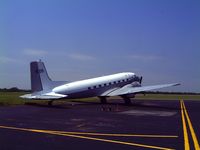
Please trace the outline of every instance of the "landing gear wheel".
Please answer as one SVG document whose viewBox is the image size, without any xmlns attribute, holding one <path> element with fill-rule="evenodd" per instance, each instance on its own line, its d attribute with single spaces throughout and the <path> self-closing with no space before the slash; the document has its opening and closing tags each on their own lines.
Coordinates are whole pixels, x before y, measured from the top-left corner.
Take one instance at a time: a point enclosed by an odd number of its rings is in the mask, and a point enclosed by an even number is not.
<svg viewBox="0 0 200 150">
<path fill-rule="evenodd" d="M 48 106 L 53 106 L 53 101 L 49 101 L 48 104 Z"/>
<path fill-rule="evenodd" d="M 132 103 L 131 104 L 131 99 L 129 98 L 124 98 L 125 104 L 127 105 L 131 105 Z"/>
<path fill-rule="evenodd" d="M 107 104 L 107 100 L 106 97 L 99 97 L 102 104 Z"/>
</svg>

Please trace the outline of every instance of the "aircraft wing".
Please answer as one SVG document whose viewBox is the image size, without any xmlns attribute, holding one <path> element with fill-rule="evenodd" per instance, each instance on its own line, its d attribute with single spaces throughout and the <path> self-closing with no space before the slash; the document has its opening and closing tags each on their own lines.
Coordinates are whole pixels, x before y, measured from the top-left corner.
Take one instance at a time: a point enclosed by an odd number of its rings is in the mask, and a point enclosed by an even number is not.
<svg viewBox="0 0 200 150">
<path fill-rule="evenodd" d="M 107 94 L 106 96 L 119 96 L 123 95 L 136 93 L 141 92 L 148 91 L 152 90 L 159 89 L 167 87 L 176 86 L 181 84 L 175 83 L 173 84 L 165 84 L 161 85 L 145 86 L 135 87 L 130 84 L 127 85 L 121 88 L 115 90 Z"/>
<path fill-rule="evenodd" d="M 28 94 L 20 96 L 21 98 L 30 99 L 58 99 L 67 97 L 67 95 L 59 94 L 58 94 L 54 92 L 48 92 L 50 93 L 38 94 Z"/>
</svg>

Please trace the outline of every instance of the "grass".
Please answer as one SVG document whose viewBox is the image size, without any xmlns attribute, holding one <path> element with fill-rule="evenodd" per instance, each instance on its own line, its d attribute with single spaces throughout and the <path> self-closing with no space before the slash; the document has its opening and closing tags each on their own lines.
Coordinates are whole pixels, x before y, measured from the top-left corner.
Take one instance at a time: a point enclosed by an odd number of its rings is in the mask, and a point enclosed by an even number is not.
<svg viewBox="0 0 200 150">
<path fill-rule="evenodd" d="M 0 92 L 0 105 L 23 105 L 25 102 L 26 101 L 18 97 L 21 95 L 26 94 L 22 92 Z"/>
<path fill-rule="evenodd" d="M 26 103 L 38 103 L 46 105 L 49 102 L 45 100 L 37 100 L 39 101 L 33 100 L 25 100 L 19 97 L 20 96 L 27 93 L 21 92 L 0 92 L 0 106 L 13 105 L 24 105 Z M 145 96 L 142 94 L 137 94 L 135 98 L 136 99 L 140 99 L 159 100 L 181 100 L 179 99 L 188 100 L 200 100 L 200 95 L 185 95 L 167 94 L 146 94 Z M 76 100 L 84 102 L 99 102 L 99 99 L 97 98 L 86 98 L 84 99 L 77 99 L 69 100 L 68 98 L 68 101 L 76 101 Z M 62 104 L 64 102 L 62 101 L 57 101 L 54 103 L 58 104 Z M 113 97 L 109 99 L 114 99 L 117 97 Z"/>
<path fill-rule="evenodd" d="M 19 97 L 20 96 L 28 93 L 22 92 L 0 92 L 0 106 L 16 105 L 20 105 L 29 104 L 38 103 L 43 105 L 47 105 L 49 101 L 47 100 L 26 100 Z M 70 101 L 74 101 L 78 100 L 78 101 L 97 102 L 98 99 L 96 98 L 87 98 L 83 99 L 67 99 L 68 103 Z M 58 100 L 53 103 L 55 104 L 63 104 L 64 102 L 64 100 Z"/>
</svg>

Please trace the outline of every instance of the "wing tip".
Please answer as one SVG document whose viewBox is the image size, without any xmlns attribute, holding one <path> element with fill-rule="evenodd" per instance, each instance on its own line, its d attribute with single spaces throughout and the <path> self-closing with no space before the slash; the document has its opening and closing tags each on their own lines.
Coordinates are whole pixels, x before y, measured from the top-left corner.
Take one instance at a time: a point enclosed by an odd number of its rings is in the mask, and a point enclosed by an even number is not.
<svg viewBox="0 0 200 150">
<path fill-rule="evenodd" d="M 172 86 L 177 86 L 182 85 L 180 83 L 176 83 Z"/>
</svg>

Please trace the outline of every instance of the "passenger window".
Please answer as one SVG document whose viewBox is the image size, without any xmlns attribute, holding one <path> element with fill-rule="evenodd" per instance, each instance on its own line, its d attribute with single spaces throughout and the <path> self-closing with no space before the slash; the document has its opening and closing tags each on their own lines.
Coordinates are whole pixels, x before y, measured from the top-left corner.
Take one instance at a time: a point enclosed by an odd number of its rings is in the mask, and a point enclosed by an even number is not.
<svg viewBox="0 0 200 150">
<path fill-rule="evenodd" d="M 88 90 L 91 90 L 91 87 L 88 87 Z"/>
<path fill-rule="evenodd" d="M 93 86 L 95 90 L 96 87 L 97 86 Z"/>
<path fill-rule="evenodd" d="M 103 85 L 106 86 L 106 84 Z"/>
</svg>

